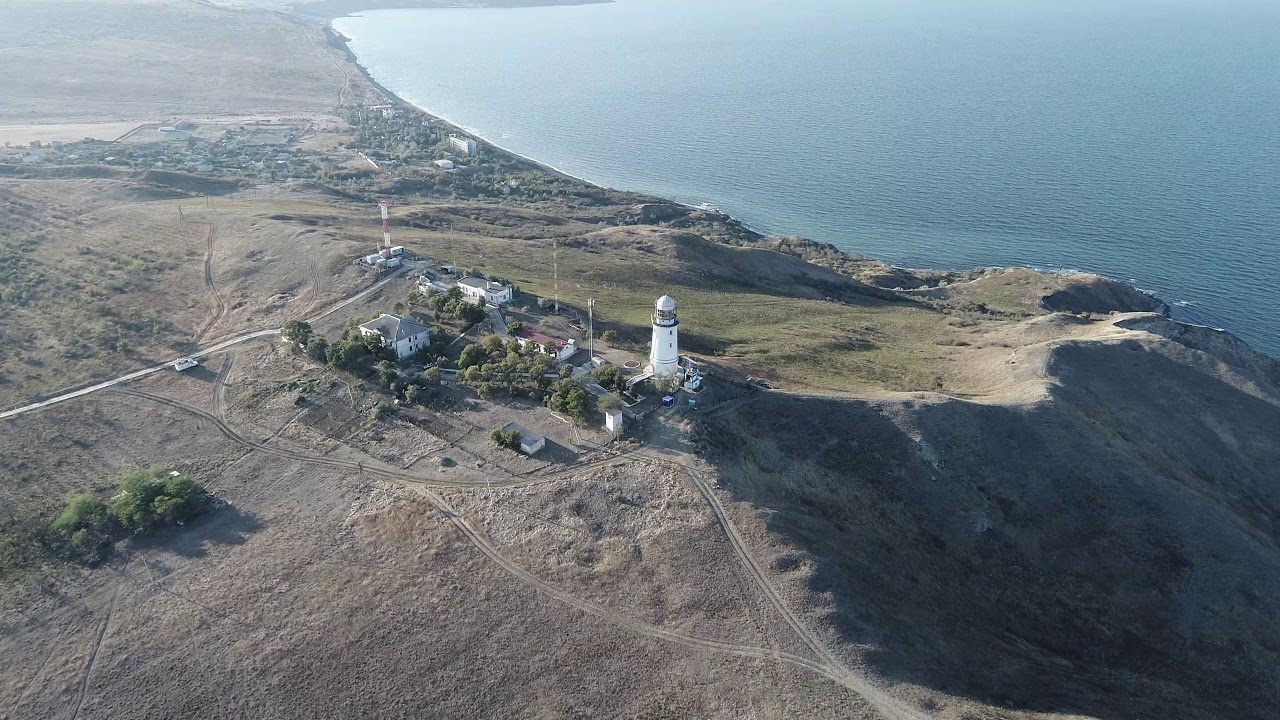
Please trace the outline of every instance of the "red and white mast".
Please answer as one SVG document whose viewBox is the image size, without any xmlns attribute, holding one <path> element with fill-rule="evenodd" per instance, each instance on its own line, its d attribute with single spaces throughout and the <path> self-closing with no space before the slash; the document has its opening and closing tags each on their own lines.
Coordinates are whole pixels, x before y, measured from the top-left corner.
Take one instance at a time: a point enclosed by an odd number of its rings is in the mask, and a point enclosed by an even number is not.
<svg viewBox="0 0 1280 720">
<path fill-rule="evenodd" d="M 389 205 L 388 201 L 384 200 L 379 202 L 383 226 L 383 230 L 384 246 L 388 249 L 392 247 L 391 240 L 391 236 L 389 220 Z"/>
</svg>

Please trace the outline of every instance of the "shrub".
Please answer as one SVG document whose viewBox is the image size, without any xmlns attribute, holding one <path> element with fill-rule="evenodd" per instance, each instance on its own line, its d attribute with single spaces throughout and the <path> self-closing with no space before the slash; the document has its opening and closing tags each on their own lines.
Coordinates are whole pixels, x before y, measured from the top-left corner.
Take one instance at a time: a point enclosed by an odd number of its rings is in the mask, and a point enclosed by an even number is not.
<svg viewBox="0 0 1280 720">
<path fill-rule="evenodd" d="M 611 329 L 603 332 L 600 339 L 604 342 L 611 345 L 615 343 L 617 339 L 617 332 Z"/>
<path fill-rule="evenodd" d="M 494 429 L 491 434 L 491 438 L 497 446 L 515 451 L 520 449 L 521 436 L 519 432 L 514 430 L 508 432 L 501 429 Z"/>
<path fill-rule="evenodd" d="M 86 563 L 94 563 L 103 559 L 110 544 L 116 525 L 106 504 L 91 494 L 83 493 L 72 498 L 67 507 L 50 525 L 50 544 L 57 554 Z"/>
</svg>

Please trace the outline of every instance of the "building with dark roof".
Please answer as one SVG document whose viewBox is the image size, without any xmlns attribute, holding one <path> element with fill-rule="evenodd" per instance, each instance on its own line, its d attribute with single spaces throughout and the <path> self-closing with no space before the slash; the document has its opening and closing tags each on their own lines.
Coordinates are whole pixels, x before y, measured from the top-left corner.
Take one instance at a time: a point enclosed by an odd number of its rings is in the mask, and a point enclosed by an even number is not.
<svg viewBox="0 0 1280 720">
<path fill-rule="evenodd" d="M 363 336 L 379 336 L 382 340 L 383 346 L 392 349 L 397 359 L 402 360 L 410 357 L 424 349 L 430 344 L 430 329 L 410 318 L 389 314 L 382 314 L 379 318 L 361 325 L 360 330 Z"/>
</svg>

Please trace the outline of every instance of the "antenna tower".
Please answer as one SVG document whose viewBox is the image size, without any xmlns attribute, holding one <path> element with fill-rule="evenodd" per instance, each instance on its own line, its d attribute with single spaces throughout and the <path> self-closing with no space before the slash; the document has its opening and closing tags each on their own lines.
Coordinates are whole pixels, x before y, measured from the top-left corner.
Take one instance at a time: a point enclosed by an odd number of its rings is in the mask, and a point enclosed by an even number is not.
<svg viewBox="0 0 1280 720">
<path fill-rule="evenodd" d="M 554 302 L 555 314 L 559 315 L 558 277 L 558 242 L 557 238 L 553 237 L 553 274 Z"/>
<path fill-rule="evenodd" d="M 589 358 L 594 361 L 594 341 L 593 322 L 595 302 L 595 298 L 590 298 L 588 302 L 589 316 L 588 334 L 589 348 Z"/>
<path fill-rule="evenodd" d="M 389 205 L 388 201 L 384 200 L 379 202 L 383 226 L 383 235 L 384 245 L 387 249 L 391 247 L 391 236 L 389 218 Z"/>
</svg>

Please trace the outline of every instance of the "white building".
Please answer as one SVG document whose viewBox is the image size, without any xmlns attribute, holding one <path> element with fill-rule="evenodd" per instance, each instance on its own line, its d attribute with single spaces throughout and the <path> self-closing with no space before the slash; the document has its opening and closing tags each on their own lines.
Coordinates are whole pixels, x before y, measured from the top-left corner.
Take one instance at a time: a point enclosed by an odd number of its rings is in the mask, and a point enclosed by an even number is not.
<svg viewBox="0 0 1280 720">
<path fill-rule="evenodd" d="M 451 134 L 447 140 L 450 146 L 469 157 L 473 157 L 478 154 L 478 144 L 474 139 L 456 134 Z"/>
<path fill-rule="evenodd" d="M 566 362 L 578 352 L 578 347 L 575 340 L 563 340 L 549 336 L 527 328 L 522 328 L 513 335 L 522 348 L 532 343 L 543 349 L 542 352 L 546 353 L 548 345 L 555 346 L 554 357 L 561 362 Z"/>
<path fill-rule="evenodd" d="M 608 431 L 612 433 L 617 434 L 621 432 L 623 428 L 623 413 L 621 409 L 615 409 L 605 412 L 605 426 Z"/>
<path fill-rule="evenodd" d="M 455 164 L 453 161 L 444 159 L 434 161 L 434 165 L 438 168 L 445 171 L 451 171 L 455 169 Z"/>
<path fill-rule="evenodd" d="M 680 370 L 679 361 L 677 303 L 672 297 L 664 295 L 656 301 L 652 324 L 652 336 L 650 358 L 650 367 L 654 377 L 669 377 L 677 374 Z"/>
<path fill-rule="evenodd" d="M 503 431 L 508 432 L 517 431 L 520 436 L 520 449 L 527 455 L 533 455 L 545 447 L 546 441 L 545 437 L 531 432 L 530 430 L 517 423 L 513 422 L 504 426 Z"/>
<path fill-rule="evenodd" d="M 500 305 L 513 301 L 514 292 L 511 286 L 477 277 L 463 277 L 457 284 L 460 290 L 469 298 L 476 300 L 482 298 L 489 304 Z"/>
<path fill-rule="evenodd" d="M 380 336 L 384 346 L 391 349 L 399 361 L 410 357 L 430 345 L 430 329 L 411 319 L 397 315 L 383 314 L 379 318 L 359 326 L 362 336 Z"/>
</svg>

